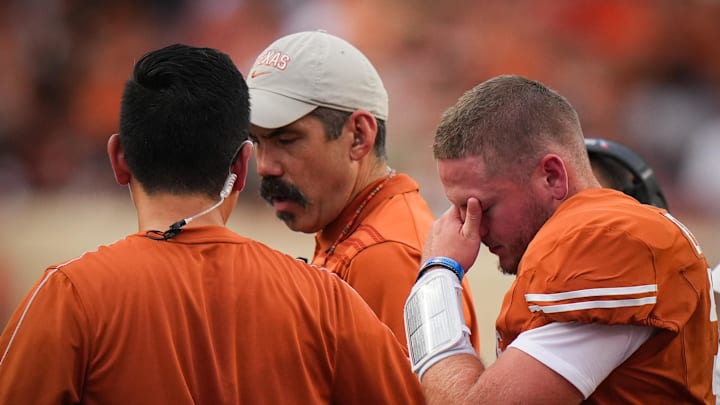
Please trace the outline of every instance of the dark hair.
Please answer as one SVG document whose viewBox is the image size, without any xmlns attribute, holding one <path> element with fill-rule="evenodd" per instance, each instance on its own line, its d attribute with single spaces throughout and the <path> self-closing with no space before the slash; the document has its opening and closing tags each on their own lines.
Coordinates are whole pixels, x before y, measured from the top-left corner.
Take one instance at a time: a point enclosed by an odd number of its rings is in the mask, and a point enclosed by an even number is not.
<svg viewBox="0 0 720 405">
<path fill-rule="evenodd" d="M 202 193 L 212 197 L 219 194 L 242 142 L 248 138 L 249 126 L 249 103 L 248 88 L 242 75 L 228 56 L 216 50 L 176 44 L 147 53 L 136 63 L 132 77 L 127 81 L 122 99 L 120 118 L 120 139 L 129 168 L 148 194 L 163 192 L 178 194 L 191 194 Z"/>
<path fill-rule="evenodd" d="M 333 109 L 325 107 L 318 107 L 308 114 L 318 118 L 323 124 L 328 139 L 331 140 L 337 139 L 341 134 L 342 128 L 352 113 L 350 112 Z M 376 118 L 377 126 L 377 132 L 374 146 L 374 150 L 378 158 L 382 160 L 386 160 L 386 150 L 385 145 L 386 129 L 384 120 Z"/>
</svg>

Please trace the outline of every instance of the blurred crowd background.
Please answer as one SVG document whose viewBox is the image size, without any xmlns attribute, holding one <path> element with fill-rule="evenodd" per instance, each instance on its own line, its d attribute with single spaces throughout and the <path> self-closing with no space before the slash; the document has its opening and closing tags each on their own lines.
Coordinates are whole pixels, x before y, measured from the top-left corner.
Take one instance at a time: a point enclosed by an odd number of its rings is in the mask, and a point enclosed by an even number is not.
<svg viewBox="0 0 720 405">
<path fill-rule="evenodd" d="M 245 74 L 258 53 L 277 37 L 295 31 L 321 28 L 347 39 L 361 49 L 374 62 L 390 95 L 388 146 L 391 166 L 415 176 L 437 215 L 447 206 L 436 175 L 430 147 L 439 116 L 467 89 L 492 76 L 505 73 L 521 74 L 541 81 L 565 95 L 578 110 L 587 136 L 618 140 L 637 150 L 654 168 L 674 214 L 695 230 L 713 264 L 720 258 L 720 0 L 557 0 L 553 1 L 393 0 L 4 0 L 0 2 L 0 200 L 0 287 L 0 322 L 50 263 L 62 261 L 136 230 L 127 190 L 114 182 L 104 149 L 108 136 L 117 130 L 120 94 L 135 61 L 147 51 L 175 42 L 217 48 L 229 54 Z M 257 196 L 257 180 L 253 174 L 241 202 L 237 230 L 251 236 L 266 237 L 268 245 L 311 256 L 311 239 L 294 239 Z M 251 228 L 240 223 L 251 218 Z"/>
</svg>

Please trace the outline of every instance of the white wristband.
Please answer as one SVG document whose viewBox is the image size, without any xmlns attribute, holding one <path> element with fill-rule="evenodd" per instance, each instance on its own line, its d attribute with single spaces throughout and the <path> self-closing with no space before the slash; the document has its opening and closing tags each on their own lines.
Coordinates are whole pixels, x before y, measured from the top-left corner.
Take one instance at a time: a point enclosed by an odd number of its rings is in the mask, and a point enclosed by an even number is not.
<svg viewBox="0 0 720 405">
<path fill-rule="evenodd" d="M 458 278 L 452 271 L 444 267 L 438 267 L 423 275 L 413 287 L 405 305 L 404 312 L 405 328 L 411 363 L 413 371 L 421 378 L 427 369 L 439 361 L 449 356 L 464 353 L 476 355 L 469 339 L 470 331 L 465 322 L 462 307 L 462 287 Z"/>
</svg>

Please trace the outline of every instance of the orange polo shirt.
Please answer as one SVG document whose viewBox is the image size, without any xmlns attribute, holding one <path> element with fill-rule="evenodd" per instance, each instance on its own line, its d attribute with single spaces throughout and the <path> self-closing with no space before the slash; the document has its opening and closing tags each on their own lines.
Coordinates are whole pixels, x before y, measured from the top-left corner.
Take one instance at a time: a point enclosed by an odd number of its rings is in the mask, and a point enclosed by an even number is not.
<svg viewBox="0 0 720 405">
<path fill-rule="evenodd" d="M 434 219 L 433 214 L 419 192 L 419 185 L 406 174 L 398 174 L 389 179 L 358 214 L 356 212 L 363 202 L 385 178 L 372 183 L 346 207 L 338 218 L 315 236 L 316 244 L 313 264 L 324 267 L 337 274 L 351 285 L 366 301 L 382 321 L 388 325 L 402 344 L 406 346 L 404 323 L 404 305 L 417 278 L 424 243 Z M 479 352 L 479 331 L 469 283 L 466 278 L 462 283 L 463 307 L 466 322 L 471 331 L 471 340 L 474 348 Z M 328 251 L 341 235 L 343 229 L 356 214 L 356 219 L 349 229 L 347 236 L 338 243 L 334 251 L 329 255 Z"/>
<path fill-rule="evenodd" d="M 422 403 L 422 393 L 416 376 L 409 370 L 407 357 L 387 326 L 381 323 L 360 296 L 330 272 L 319 270 L 222 227 L 190 227 L 169 241 L 154 241 L 138 233 L 63 264 L 49 268 L 13 314 L 0 339 L 0 404 L 321 404 L 325 403 L 370 404 Z"/>
</svg>

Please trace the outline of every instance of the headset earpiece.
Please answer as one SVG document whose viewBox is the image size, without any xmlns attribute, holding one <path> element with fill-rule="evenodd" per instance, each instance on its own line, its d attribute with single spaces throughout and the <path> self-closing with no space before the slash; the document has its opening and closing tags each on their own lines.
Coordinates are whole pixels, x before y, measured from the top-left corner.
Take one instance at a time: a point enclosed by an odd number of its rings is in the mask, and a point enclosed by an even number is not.
<svg viewBox="0 0 720 405">
<path fill-rule="evenodd" d="M 237 175 L 233 173 L 230 173 L 227 178 L 220 194 L 220 197 L 224 199 L 228 197 L 232 191 L 234 184 L 237 179 Z"/>
</svg>

